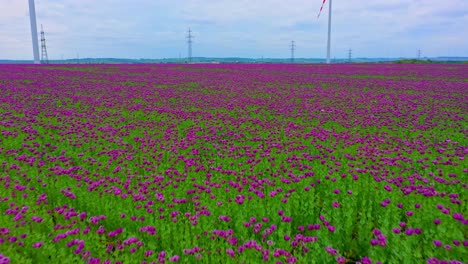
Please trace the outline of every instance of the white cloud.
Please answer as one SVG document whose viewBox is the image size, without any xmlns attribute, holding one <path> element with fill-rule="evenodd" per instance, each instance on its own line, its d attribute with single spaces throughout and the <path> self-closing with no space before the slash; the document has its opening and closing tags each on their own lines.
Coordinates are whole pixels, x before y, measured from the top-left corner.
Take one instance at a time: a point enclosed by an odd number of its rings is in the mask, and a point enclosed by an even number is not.
<svg viewBox="0 0 468 264">
<path fill-rule="evenodd" d="M 36 0 L 38 24 L 44 24 L 51 57 L 58 58 L 60 53 L 67 57 L 74 57 L 78 51 L 82 56 L 129 57 L 172 57 L 185 52 L 185 32 L 189 26 L 193 28 L 195 36 L 194 54 L 198 56 L 251 56 L 282 57 L 289 56 L 288 45 L 292 39 L 297 41 L 297 57 L 323 57 L 326 39 L 328 4 L 324 9 L 321 18 L 316 19 L 322 0 L 240 0 L 236 1 L 228 0 L 119 0 Z M 449 50 L 452 55 L 468 56 L 468 39 L 463 34 L 468 31 L 468 5 L 466 0 L 375 0 L 366 2 L 354 0 L 335 0 L 333 4 L 332 51 L 338 57 L 345 56 L 348 48 L 353 48 L 357 56 L 413 56 L 420 47 L 427 56 L 446 55 Z M 32 55 L 27 0 L 0 0 L 0 31 L 4 37 L 0 38 L 0 58 L 25 59 Z"/>
</svg>

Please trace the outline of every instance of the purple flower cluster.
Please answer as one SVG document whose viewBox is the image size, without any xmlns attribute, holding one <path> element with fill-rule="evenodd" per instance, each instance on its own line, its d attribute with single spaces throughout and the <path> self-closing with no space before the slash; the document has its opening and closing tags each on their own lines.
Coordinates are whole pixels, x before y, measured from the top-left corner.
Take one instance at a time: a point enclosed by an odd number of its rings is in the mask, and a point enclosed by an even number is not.
<svg viewBox="0 0 468 264">
<path fill-rule="evenodd" d="M 24 256 L 44 256 L 52 262 L 79 258 L 88 263 L 122 263 L 122 258 L 144 263 L 188 262 L 197 260 L 220 262 L 224 257 L 233 258 L 233 263 L 255 255 L 251 261 L 290 263 L 320 259 L 326 262 L 381 263 L 364 256 L 375 256 L 384 263 L 403 258 L 411 262 L 458 263 L 439 259 L 461 259 L 468 242 L 463 239 L 468 218 L 464 211 L 467 167 L 466 125 L 467 65 L 396 65 L 392 64 L 358 65 L 205 65 L 53 65 L 37 67 L 26 65 L 0 66 L 0 194 L 1 212 L 0 243 L 6 250 L 0 256 L 0 263 L 21 261 L 17 252 L 25 252 Z M 397 255 L 414 246 L 423 246 L 422 257 Z M 415 245 L 416 241 L 433 241 Z"/>
</svg>

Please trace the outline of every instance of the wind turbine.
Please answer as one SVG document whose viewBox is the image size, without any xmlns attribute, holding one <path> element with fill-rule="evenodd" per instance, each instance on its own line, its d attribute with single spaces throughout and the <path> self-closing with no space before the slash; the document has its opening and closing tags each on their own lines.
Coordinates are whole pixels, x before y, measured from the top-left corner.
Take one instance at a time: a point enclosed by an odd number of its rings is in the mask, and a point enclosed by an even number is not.
<svg viewBox="0 0 468 264">
<path fill-rule="evenodd" d="M 36 20 L 35 7 L 34 0 L 29 0 L 29 8 L 30 18 L 31 30 L 32 38 L 33 50 L 34 60 L 34 64 L 40 64 L 38 39 L 37 30 Z"/>
<path fill-rule="evenodd" d="M 329 6 L 328 25 L 328 32 L 327 51 L 327 61 L 326 59 L 327 64 L 330 64 L 330 54 L 331 36 L 331 28 L 332 4 L 332 0 L 329 0 Z M 321 7 L 317 18 L 319 18 L 322 10 L 326 1 L 327 0 L 323 0 L 322 5 Z"/>
</svg>

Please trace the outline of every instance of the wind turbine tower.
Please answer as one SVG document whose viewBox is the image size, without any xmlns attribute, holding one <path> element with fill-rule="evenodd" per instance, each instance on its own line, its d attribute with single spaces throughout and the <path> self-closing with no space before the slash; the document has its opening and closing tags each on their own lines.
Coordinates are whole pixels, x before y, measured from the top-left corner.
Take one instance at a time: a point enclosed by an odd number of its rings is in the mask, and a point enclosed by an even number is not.
<svg viewBox="0 0 468 264">
<path fill-rule="evenodd" d="M 39 48 L 37 30 L 36 17 L 34 0 L 29 0 L 29 6 L 30 20 L 32 39 L 33 48 L 34 62 L 36 64 L 40 64 L 39 52 Z"/>
<path fill-rule="evenodd" d="M 332 0 L 329 0 L 329 8 L 328 25 L 328 33 L 327 50 L 327 64 L 330 64 L 330 55 L 331 37 L 331 25 L 332 7 Z"/>
<path fill-rule="evenodd" d="M 328 26 L 328 33 L 327 50 L 327 54 L 326 63 L 329 64 L 330 64 L 330 55 L 331 37 L 331 25 L 332 7 L 332 0 L 329 0 L 329 7 Z M 326 1 L 327 0 L 323 0 L 322 5 L 319 12 L 318 17 L 319 18 L 322 10 Z"/>
</svg>

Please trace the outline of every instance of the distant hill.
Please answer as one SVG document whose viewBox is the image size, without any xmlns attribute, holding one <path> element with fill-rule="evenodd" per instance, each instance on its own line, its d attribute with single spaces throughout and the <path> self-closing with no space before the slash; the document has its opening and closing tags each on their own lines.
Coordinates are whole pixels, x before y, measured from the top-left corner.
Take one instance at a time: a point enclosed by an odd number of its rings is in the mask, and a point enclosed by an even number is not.
<svg viewBox="0 0 468 264">
<path fill-rule="evenodd" d="M 171 58 L 155 59 L 132 59 L 110 58 L 83 58 L 79 59 L 55 60 L 50 60 L 49 63 L 54 64 L 74 64 L 78 63 L 83 64 L 122 64 L 163 63 L 187 63 L 186 59 Z M 432 58 L 423 58 L 420 60 L 405 58 L 354 58 L 350 61 L 353 63 L 375 63 L 388 62 L 411 63 L 459 63 L 468 62 L 468 57 L 434 57 Z M 192 57 L 192 63 L 291 63 L 291 59 L 265 58 L 248 58 L 232 57 L 222 58 L 200 57 Z M 319 58 L 295 58 L 294 63 L 325 63 L 325 59 Z M 0 64 L 28 64 L 34 62 L 31 60 L 0 60 Z M 347 63 L 349 62 L 347 58 L 334 58 L 331 63 Z"/>
</svg>

